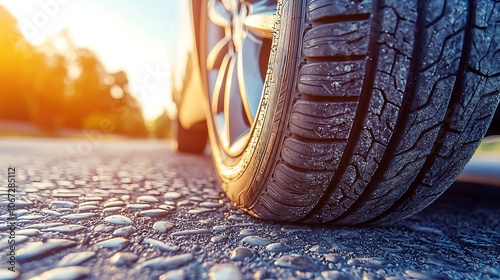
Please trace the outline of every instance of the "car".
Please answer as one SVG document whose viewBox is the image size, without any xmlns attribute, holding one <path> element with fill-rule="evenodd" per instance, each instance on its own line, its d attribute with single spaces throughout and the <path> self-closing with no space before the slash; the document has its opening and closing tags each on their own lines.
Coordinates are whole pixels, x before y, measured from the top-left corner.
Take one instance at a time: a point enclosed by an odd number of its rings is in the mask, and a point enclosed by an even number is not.
<svg viewBox="0 0 500 280">
<path fill-rule="evenodd" d="M 173 98 L 176 108 L 173 142 L 179 151 L 201 153 L 205 148 L 208 136 L 215 170 L 226 195 L 239 208 L 258 218 L 293 223 L 326 223 L 340 225 L 371 225 L 390 224 L 410 216 L 432 203 L 454 182 L 482 140 L 495 113 L 499 100 L 500 78 L 500 3 L 492 0 L 369 1 L 365 0 L 194 0 L 185 2 L 184 27 L 177 38 L 179 43 L 174 52 L 175 60 L 172 64 Z"/>
</svg>

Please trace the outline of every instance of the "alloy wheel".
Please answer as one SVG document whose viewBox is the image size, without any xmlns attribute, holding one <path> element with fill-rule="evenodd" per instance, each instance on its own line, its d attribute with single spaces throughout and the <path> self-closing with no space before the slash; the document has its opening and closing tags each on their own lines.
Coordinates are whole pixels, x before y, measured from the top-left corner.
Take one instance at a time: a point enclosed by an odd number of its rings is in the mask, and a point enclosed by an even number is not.
<svg viewBox="0 0 500 280">
<path fill-rule="evenodd" d="M 208 4 L 208 14 L 210 22 L 219 30 L 220 37 L 208 52 L 207 61 L 209 96 L 212 117 L 220 145 L 229 156 L 237 156 L 242 153 L 249 140 L 251 131 L 260 106 L 271 46 L 273 27 L 275 20 L 276 0 L 245 1 L 231 0 L 210 0 Z"/>
</svg>

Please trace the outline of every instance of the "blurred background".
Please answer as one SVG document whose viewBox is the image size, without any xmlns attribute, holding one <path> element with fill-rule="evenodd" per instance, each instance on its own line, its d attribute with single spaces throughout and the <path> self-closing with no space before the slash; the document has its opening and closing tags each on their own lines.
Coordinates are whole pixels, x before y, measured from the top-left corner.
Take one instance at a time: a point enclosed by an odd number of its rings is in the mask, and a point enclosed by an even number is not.
<svg viewBox="0 0 500 280">
<path fill-rule="evenodd" d="M 171 85 L 169 69 L 169 50 L 176 32 L 182 32 L 171 22 L 178 22 L 182 14 L 169 12 L 180 10 L 174 7 L 179 1 L 150 0 L 145 6 L 143 2 L 130 0 L 85 1 L 57 0 L 20 1 L 14 0 L 0 0 L 0 136 L 78 137 L 85 131 L 98 131 L 111 138 L 120 137 L 145 138 L 149 137 L 168 138 L 170 122 L 168 113 L 171 96 Z"/>
</svg>

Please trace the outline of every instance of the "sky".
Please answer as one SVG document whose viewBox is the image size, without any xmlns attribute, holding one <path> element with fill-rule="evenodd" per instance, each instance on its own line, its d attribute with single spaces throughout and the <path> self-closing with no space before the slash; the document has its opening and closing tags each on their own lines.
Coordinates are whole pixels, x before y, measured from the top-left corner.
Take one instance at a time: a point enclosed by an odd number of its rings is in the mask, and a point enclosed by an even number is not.
<svg viewBox="0 0 500 280">
<path fill-rule="evenodd" d="M 170 61 L 174 61 L 170 54 L 177 38 L 182 35 L 179 25 L 187 14 L 186 1 L 182 0 L 58 0 L 0 0 L 0 4 L 7 8 L 17 18 L 21 33 L 32 43 L 36 45 L 40 44 L 52 35 L 59 33 L 62 29 L 67 29 L 77 47 L 85 47 L 96 53 L 108 72 L 123 70 L 127 73 L 129 80 L 129 87 L 142 106 L 146 120 L 151 120 L 163 112 L 171 101 L 170 78 L 169 72 L 171 68 Z"/>
</svg>

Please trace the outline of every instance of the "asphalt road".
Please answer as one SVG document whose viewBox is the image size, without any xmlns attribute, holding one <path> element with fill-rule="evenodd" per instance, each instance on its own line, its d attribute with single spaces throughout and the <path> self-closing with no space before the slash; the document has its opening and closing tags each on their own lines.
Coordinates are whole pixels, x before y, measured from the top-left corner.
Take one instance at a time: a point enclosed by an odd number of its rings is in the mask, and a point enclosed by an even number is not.
<svg viewBox="0 0 500 280">
<path fill-rule="evenodd" d="M 354 278 L 377 279 L 500 279 L 500 187 L 458 182 L 442 197 L 431 206 L 416 216 L 388 227 L 370 228 L 343 228 L 324 226 L 301 226 L 262 221 L 250 217 L 231 205 L 221 192 L 208 156 L 179 155 L 171 151 L 167 143 L 149 141 L 103 142 L 97 136 L 86 139 L 70 140 L 0 140 L 0 173 L 2 209 L 0 215 L 0 279 L 159 279 L 349 279 Z M 9 271 L 9 212 L 6 183 L 9 167 L 15 167 L 17 223 L 15 231 L 16 273 Z"/>
</svg>

